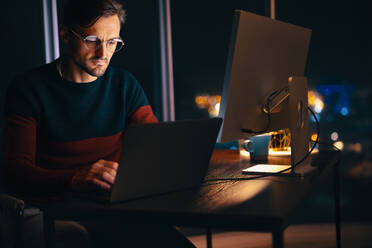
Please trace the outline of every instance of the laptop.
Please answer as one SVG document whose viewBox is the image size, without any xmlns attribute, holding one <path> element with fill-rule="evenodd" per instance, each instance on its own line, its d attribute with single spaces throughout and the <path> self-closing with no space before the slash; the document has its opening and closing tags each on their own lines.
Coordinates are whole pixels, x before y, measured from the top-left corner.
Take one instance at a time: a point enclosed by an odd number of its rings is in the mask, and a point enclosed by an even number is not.
<svg viewBox="0 0 372 248">
<path fill-rule="evenodd" d="M 128 126 L 123 135 L 123 147 L 115 182 L 110 191 L 105 196 L 93 197 L 97 200 L 113 203 L 171 192 L 196 187 L 202 183 L 207 172 L 208 167 L 222 121 L 221 117 L 202 120 L 192 120 L 169 122 L 163 122 L 148 124 L 136 124 Z"/>
</svg>

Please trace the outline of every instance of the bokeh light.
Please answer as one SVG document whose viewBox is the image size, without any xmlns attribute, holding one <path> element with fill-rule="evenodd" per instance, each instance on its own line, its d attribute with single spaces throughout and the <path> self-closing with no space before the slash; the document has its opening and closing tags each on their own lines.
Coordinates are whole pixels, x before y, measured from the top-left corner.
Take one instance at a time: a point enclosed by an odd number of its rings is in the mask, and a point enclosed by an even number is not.
<svg viewBox="0 0 372 248">
<path fill-rule="evenodd" d="M 347 116 L 349 113 L 349 111 L 347 107 L 342 107 L 340 112 L 343 116 Z"/>
<path fill-rule="evenodd" d="M 220 107 L 221 97 L 220 95 L 200 95 L 196 97 L 195 98 L 195 102 L 200 109 L 208 109 L 208 112 L 211 117 L 215 117 L 218 116 Z"/>
<path fill-rule="evenodd" d="M 334 132 L 331 134 L 331 138 L 333 141 L 337 141 L 339 137 L 338 133 L 336 132 Z"/>
<path fill-rule="evenodd" d="M 344 148 L 344 143 L 341 141 L 337 141 L 336 143 L 335 141 L 333 145 L 340 150 L 343 150 Z"/>
<path fill-rule="evenodd" d="M 324 107 L 324 103 L 322 98 L 320 94 L 315 91 L 311 90 L 309 91 L 308 92 L 308 104 L 313 108 L 315 112 L 319 114 L 323 109 Z"/>
</svg>

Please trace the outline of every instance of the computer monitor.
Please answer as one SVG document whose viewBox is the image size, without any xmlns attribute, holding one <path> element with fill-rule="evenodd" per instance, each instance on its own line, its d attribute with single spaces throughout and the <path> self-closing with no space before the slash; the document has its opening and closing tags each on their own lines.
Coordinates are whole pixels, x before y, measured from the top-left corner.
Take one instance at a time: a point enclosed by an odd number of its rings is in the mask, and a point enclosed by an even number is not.
<svg viewBox="0 0 372 248">
<path fill-rule="evenodd" d="M 219 114 L 223 119 L 223 124 L 217 142 L 227 142 L 250 137 L 259 133 L 279 130 L 287 128 L 291 128 L 292 164 L 299 160 L 302 155 L 308 151 L 308 140 L 307 87 L 307 81 L 304 76 L 311 34 L 311 30 L 237 9 L 234 14 L 234 18 L 232 31 Z M 279 105 L 270 114 L 268 123 L 268 114 L 263 111 L 269 96 L 273 96 L 274 91 L 279 94 L 276 100 Z M 252 132 L 243 132 L 242 129 L 254 131 Z"/>
</svg>

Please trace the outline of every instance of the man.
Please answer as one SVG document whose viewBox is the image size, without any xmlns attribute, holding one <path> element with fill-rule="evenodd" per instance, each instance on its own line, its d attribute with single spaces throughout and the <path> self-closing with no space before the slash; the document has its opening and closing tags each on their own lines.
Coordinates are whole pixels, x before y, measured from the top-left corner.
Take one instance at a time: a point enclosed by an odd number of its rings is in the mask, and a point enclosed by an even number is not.
<svg viewBox="0 0 372 248">
<path fill-rule="evenodd" d="M 15 191 L 27 197 L 54 197 L 69 191 L 96 191 L 109 190 L 114 182 L 121 150 L 121 135 L 129 123 L 146 123 L 158 121 L 153 113 L 143 90 L 135 78 L 128 71 L 111 68 L 109 63 L 114 53 L 124 45 L 119 31 L 124 23 L 125 13 L 121 5 L 114 0 L 71 0 L 65 5 L 63 22 L 60 28 L 60 37 L 68 51 L 67 55 L 51 63 L 40 67 L 17 78 L 9 87 L 5 106 L 7 147 L 7 172 L 9 183 Z M 121 239 L 121 236 L 138 237 L 126 242 L 135 242 L 136 246 L 146 246 L 146 239 L 139 238 L 138 231 L 150 233 L 155 231 L 141 226 L 101 226 L 94 223 L 84 223 L 85 227 L 93 234 L 93 240 L 105 240 Z M 172 228 L 158 229 L 157 236 L 153 239 L 178 246 L 193 246 Z M 70 232 L 69 224 L 63 223 L 64 234 Z M 109 232 L 120 232 L 127 232 L 113 237 Z M 72 223 L 76 227 L 78 223 Z"/>
</svg>

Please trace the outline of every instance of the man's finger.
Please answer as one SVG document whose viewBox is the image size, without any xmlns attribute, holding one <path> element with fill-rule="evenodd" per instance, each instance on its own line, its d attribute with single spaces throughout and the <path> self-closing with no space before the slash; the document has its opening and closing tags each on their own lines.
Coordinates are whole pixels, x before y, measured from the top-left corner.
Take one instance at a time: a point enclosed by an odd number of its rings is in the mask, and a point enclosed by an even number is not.
<svg viewBox="0 0 372 248">
<path fill-rule="evenodd" d="M 102 175 L 102 179 L 111 184 L 113 184 L 115 180 L 115 177 L 110 174 L 107 172 L 103 172 Z"/>
<path fill-rule="evenodd" d="M 102 160 L 101 162 L 105 167 L 113 169 L 116 171 L 118 168 L 119 164 L 116 162 L 112 161 Z"/>
<path fill-rule="evenodd" d="M 109 174 L 115 178 L 117 173 L 118 172 L 114 169 L 109 168 L 105 167 L 102 168 L 102 173 L 105 172 L 109 173 Z"/>
<path fill-rule="evenodd" d="M 110 190 L 111 186 L 107 183 L 100 180 L 96 178 L 95 177 L 92 181 L 94 184 L 100 188 L 104 189 L 105 190 Z"/>
<path fill-rule="evenodd" d="M 105 172 L 109 174 L 110 175 L 115 178 L 117 173 L 116 170 L 110 168 L 104 167 L 99 167 L 101 168 L 96 168 L 96 170 L 94 172 L 99 175 L 100 178 Z"/>
</svg>

